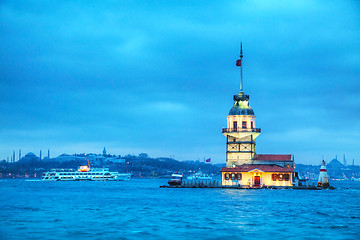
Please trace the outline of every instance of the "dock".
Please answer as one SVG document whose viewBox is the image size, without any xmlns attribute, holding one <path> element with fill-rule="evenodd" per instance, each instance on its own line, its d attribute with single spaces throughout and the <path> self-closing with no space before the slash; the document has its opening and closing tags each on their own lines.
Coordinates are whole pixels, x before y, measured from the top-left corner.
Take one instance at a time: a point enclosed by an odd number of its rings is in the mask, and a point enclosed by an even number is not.
<svg viewBox="0 0 360 240">
<path fill-rule="evenodd" d="M 232 189 L 285 189 L 306 190 L 322 190 L 326 188 L 318 187 L 313 185 L 295 186 L 267 186 L 253 187 L 245 185 L 244 186 L 238 185 L 233 185 L 229 186 L 221 184 L 221 180 L 184 180 L 181 185 L 169 186 L 171 185 L 161 185 L 160 188 L 205 188 Z M 328 189 L 334 189 L 332 187 Z"/>
</svg>

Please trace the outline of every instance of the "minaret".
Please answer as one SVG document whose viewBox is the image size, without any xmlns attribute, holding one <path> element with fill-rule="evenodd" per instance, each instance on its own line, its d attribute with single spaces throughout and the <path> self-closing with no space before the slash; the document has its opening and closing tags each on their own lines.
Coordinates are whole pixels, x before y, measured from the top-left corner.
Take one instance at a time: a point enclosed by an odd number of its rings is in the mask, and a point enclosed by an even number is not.
<svg viewBox="0 0 360 240">
<path fill-rule="evenodd" d="M 15 149 L 13 152 L 13 161 L 15 164 L 16 159 L 15 161 Z"/>
<path fill-rule="evenodd" d="M 40 160 L 42 160 L 42 153 L 41 149 L 39 154 Z"/>
<path fill-rule="evenodd" d="M 261 129 L 255 127 L 255 119 L 256 117 L 253 110 L 249 105 L 249 95 L 246 95 L 243 90 L 242 68 L 243 64 L 242 61 L 243 55 L 242 48 L 242 44 L 241 42 L 240 59 L 236 61 L 236 66 L 240 66 L 240 92 L 236 95 L 234 95 L 234 104 L 232 108 L 231 108 L 227 117 L 227 128 L 222 129 L 223 134 L 227 137 L 226 162 L 227 167 L 232 167 L 241 165 L 246 164 L 251 164 L 253 160 L 255 153 L 255 139 L 261 134 Z"/>
<path fill-rule="evenodd" d="M 50 150 L 48 148 L 48 159 L 50 159 Z"/>
<path fill-rule="evenodd" d="M 19 161 L 21 158 L 21 148 L 19 151 Z"/>
</svg>

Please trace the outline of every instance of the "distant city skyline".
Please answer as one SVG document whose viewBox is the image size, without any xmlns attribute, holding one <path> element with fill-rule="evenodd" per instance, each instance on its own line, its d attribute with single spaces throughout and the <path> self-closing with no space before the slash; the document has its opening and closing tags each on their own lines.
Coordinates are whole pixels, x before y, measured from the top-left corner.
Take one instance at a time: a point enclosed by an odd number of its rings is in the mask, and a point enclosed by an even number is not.
<svg viewBox="0 0 360 240">
<path fill-rule="evenodd" d="M 226 140 L 220 130 L 226 126 L 226 118 L 233 103 L 232 96 L 240 91 L 240 73 L 235 63 L 239 55 L 240 42 L 243 42 L 244 57 L 243 62 L 244 92 L 250 96 L 250 105 L 256 114 L 256 124 L 262 131 L 256 142 L 256 153 L 294 154 L 296 163 L 315 164 L 346 154 L 348 165 L 354 160 L 356 165 L 360 163 L 360 28 L 360 3 L 356 1 L 270 1 L 253 2 L 225 1 L 162 1 L 158 2 L 130 1 L 112 1 L 85 3 L 56 1 L 48 2 L 24 1 L 1 1 L 0 76 L 0 160 L 10 158 L 21 149 L 23 155 L 31 151 L 37 155 L 50 149 L 52 155 L 95 152 L 101 153 L 105 145 L 109 153 L 119 155 L 146 153 L 155 158 L 173 156 L 178 160 L 193 160 L 211 157 L 213 163 L 225 163 Z"/>
<path fill-rule="evenodd" d="M 8 162 L 16 162 L 20 160 L 21 158 L 26 156 L 28 154 L 33 154 L 41 159 L 50 158 L 57 158 L 65 154 L 70 156 L 77 155 L 89 154 L 100 155 L 119 156 L 123 157 L 127 155 L 130 155 L 139 156 L 143 154 L 147 154 L 148 153 L 130 154 L 125 154 L 121 155 L 121 154 L 108 153 L 104 152 L 105 148 L 103 148 L 102 153 L 100 152 L 90 152 L 84 153 L 86 152 L 80 153 L 68 153 L 64 152 L 64 153 L 52 156 L 50 156 L 50 149 L 48 149 L 48 152 L 46 156 L 41 157 L 41 154 L 42 150 L 39 150 L 39 154 L 35 154 L 37 153 L 33 151 L 28 152 L 23 156 L 21 154 L 21 149 L 19 150 L 19 154 L 17 159 L 16 156 L 16 151 L 13 151 L 12 155 L 6 158 L 0 160 L 5 160 Z M 328 163 L 331 161 L 336 159 L 344 165 L 347 166 L 353 165 L 357 165 L 355 159 L 350 159 L 346 157 L 346 154 L 343 154 L 339 160 L 338 154 L 333 157 L 328 158 L 330 159 L 323 159 Z M 169 155 L 171 156 L 148 156 L 151 158 L 168 158 L 177 160 L 174 155 Z M 200 161 L 200 157 L 196 159 L 189 159 L 185 161 Z M 203 161 L 205 162 L 206 158 L 207 157 L 203 157 Z"/>
</svg>

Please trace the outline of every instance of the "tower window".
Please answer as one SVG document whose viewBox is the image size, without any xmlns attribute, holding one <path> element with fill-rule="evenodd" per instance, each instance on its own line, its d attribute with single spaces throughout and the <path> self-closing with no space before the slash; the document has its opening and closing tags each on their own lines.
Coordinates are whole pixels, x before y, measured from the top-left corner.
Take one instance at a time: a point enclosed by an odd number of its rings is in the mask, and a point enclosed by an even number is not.
<svg viewBox="0 0 360 240">
<path fill-rule="evenodd" d="M 247 128 L 247 122 L 246 121 L 242 121 L 242 128 Z"/>
<path fill-rule="evenodd" d="M 237 127 L 237 121 L 234 121 L 233 123 L 233 127 L 236 131 Z"/>
<path fill-rule="evenodd" d="M 255 128 L 254 127 L 253 125 L 254 125 L 252 121 L 251 124 L 251 128 Z"/>
</svg>

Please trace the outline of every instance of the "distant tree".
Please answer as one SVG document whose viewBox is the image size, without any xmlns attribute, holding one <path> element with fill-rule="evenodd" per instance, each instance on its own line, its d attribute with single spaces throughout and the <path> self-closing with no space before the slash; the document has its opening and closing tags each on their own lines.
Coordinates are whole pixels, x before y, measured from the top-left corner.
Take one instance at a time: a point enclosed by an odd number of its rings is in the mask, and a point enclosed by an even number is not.
<svg viewBox="0 0 360 240">
<path fill-rule="evenodd" d="M 150 158 L 149 157 L 147 153 L 146 153 L 140 153 L 138 157 L 142 159 Z"/>
<path fill-rule="evenodd" d="M 136 156 L 129 154 L 123 157 L 126 159 L 132 159 L 136 158 Z"/>
</svg>

